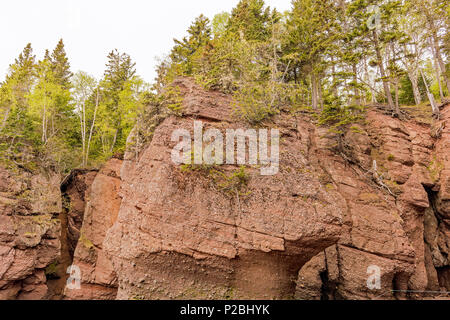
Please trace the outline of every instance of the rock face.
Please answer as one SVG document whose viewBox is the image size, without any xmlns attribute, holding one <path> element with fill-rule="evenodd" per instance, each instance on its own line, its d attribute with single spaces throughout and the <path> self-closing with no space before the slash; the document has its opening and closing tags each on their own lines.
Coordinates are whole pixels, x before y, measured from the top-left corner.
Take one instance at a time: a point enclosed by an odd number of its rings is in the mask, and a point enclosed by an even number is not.
<svg viewBox="0 0 450 320">
<path fill-rule="evenodd" d="M 439 283 L 441 287 L 445 287 L 447 291 L 450 291 L 450 150 L 450 106 L 448 105 L 442 110 L 441 119 L 437 126 L 438 139 L 436 143 L 436 152 L 430 163 L 430 169 L 432 177 L 436 183 L 431 196 L 433 210 L 429 212 L 429 223 L 425 223 L 425 227 L 430 229 L 427 230 L 425 240 L 431 256 L 431 260 L 437 269 Z M 434 216 L 430 213 L 435 212 Z"/>
<path fill-rule="evenodd" d="M 344 218 L 347 230 L 338 242 L 315 257 L 300 270 L 296 297 L 302 299 L 356 299 L 423 298 L 431 295 L 415 293 L 410 291 L 448 291 L 448 279 L 449 229 L 448 216 L 449 204 L 445 193 L 446 169 L 448 165 L 450 136 L 445 128 L 450 125 L 450 105 L 442 110 L 442 121 L 438 124 L 442 131 L 436 139 L 431 137 L 431 129 L 412 122 L 401 121 L 374 111 L 368 113 L 366 126 L 347 133 L 345 139 L 347 159 L 351 157 L 353 164 L 344 163 L 341 157 L 330 153 L 318 157 L 320 163 L 338 183 L 338 191 L 346 201 L 349 209 Z M 377 290 L 370 290 L 366 284 L 373 266 L 380 269 L 381 287 Z M 323 145 L 328 142 L 323 138 Z M 376 184 L 372 181 L 383 181 Z"/>
<path fill-rule="evenodd" d="M 184 94 L 184 118 L 170 116 L 157 129 L 151 142 L 136 163 L 135 157 L 126 157 L 122 173 L 121 197 L 122 202 L 117 222 L 108 232 L 104 243 L 107 254 L 111 257 L 119 280 L 118 299 L 215 298 L 292 298 L 295 291 L 295 279 L 301 266 L 316 254 L 337 241 L 342 231 L 342 215 L 347 210 L 345 202 L 328 182 L 320 179 L 325 173 L 321 168 L 311 166 L 306 145 L 311 142 L 311 126 L 305 122 L 287 117 L 281 117 L 282 131 L 280 174 L 273 176 L 261 176 L 258 168 L 246 168 L 249 182 L 241 189 L 225 188 L 211 171 L 184 170 L 171 161 L 171 152 L 176 143 L 171 141 L 172 131 L 182 128 L 192 132 L 194 119 L 202 119 L 206 128 L 242 127 L 246 125 L 232 122 L 232 103 L 228 98 L 218 93 L 205 92 L 187 81 L 179 81 L 178 85 Z M 219 176 L 233 177 L 240 168 L 236 166 L 227 166 Z"/>
<path fill-rule="evenodd" d="M 375 108 L 369 108 L 364 124 L 353 125 L 345 134 L 331 134 L 328 129 L 315 126 L 308 115 L 281 113 L 266 125 L 280 130 L 280 165 L 278 175 L 262 176 L 258 165 L 180 166 L 171 161 L 171 153 L 178 141 L 172 141 L 172 132 L 183 128 L 193 136 L 194 121 L 203 121 L 203 131 L 214 128 L 224 134 L 227 129 L 250 128 L 233 116 L 233 103 L 227 95 L 203 90 L 188 79 L 179 79 L 175 81 L 183 97 L 182 116 L 169 115 L 157 125 L 150 142 L 141 150 L 130 148 L 123 160 L 112 159 L 98 172 L 76 172 L 62 185 L 69 205 L 66 220 L 54 216 L 61 212 L 59 178 L 51 175 L 15 174 L 0 168 L 0 299 L 48 299 L 47 286 L 52 267 L 62 253 L 80 270 L 81 289 L 64 289 L 63 299 L 390 299 L 411 299 L 438 298 L 445 295 L 423 293 L 423 291 L 450 291 L 450 104 L 441 107 L 441 117 L 432 127 L 409 120 L 394 119 Z M 60 219 L 65 227 L 61 234 Z"/>
<path fill-rule="evenodd" d="M 223 181 L 209 169 L 183 169 L 171 162 L 170 155 L 175 143 L 170 139 L 174 129 L 185 129 L 192 133 L 193 120 L 202 120 L 205 129 L 246 128 L 245 124 L 233 120 L 230 99 L 218 93 L 205 92 L 187 80 L 178 80 L 177 84 L 184 96 L 183 117 L 168 117 L 156 130 L 152 141 L 137 160 L 134 154 L 126 155 L 122 173 L 121 197 L 122 201 L 118 219 L 105 238 L 104 247 L 114 266 L 119 282 L 118 299 L 211 298 L 259 298 L 368 299 L 421 298 L 405 292 L 445 288 L 448 280 L 448 261 L 441 260 L 448 256 L 448 226 L 445 219 L 448 208 L 445 182 L 448 154 L 446 130 L 441 130 L 439 139 L 431 137 L 430 128 L 411 121 L 403 121 L 389 117 L 376 110 L 369 110 L 365 126 L 355 126 L 342 137 L 330 135 L 327 129 L 315 127 L 307 117 L 277 116 L 271 126 L 281 130 L 280 173 L 269 177 L 261 176 L 256 168 L 247 166 L 248 183 L 243 190 L 223 190 Z M 367 280 L 373 271 L 380 270 L 380 289 L 369 289 Z M 221 166 L 221 175 L 230 178 L 237 174 L 238 167 Z M 442 128 L 446 126 L 450 106 L 443 108 Z M 336 148 L 337 140 L 343 148 Z"/>
<path fill-rule="evenodd" d="M 67 212 L 67 227 L 66 231 L 69 254 L 73 257 L 80 236 L 80 232 L 83 222 L 87 199 L 91 191 L 91 186 L 97 174 L 97 171 L 92 171 L 74 170 L 62 184 L 62 189 L 65 196 L 65 200 L 68 205 Z"/>
<path fill-rule="evenodd" d="M 120 180 L 120 169 L 123 161 L 116 159 L 110 159 L 95 176 L 91 185 L 86 189 L 85 207 L 79 203 L 79 207 L 84 209 L 84 214 L 82 220 L 82 225 L 75 252 L 72 266 L 78 267 L 81 272 L 81 285 L 80 289 L 71 289 L 66 287 L 64 294 L 64 299 L 101 300 L 110 300 L 116 298 L 117 288 L 117 278 L 111 263 L 105 256 L 103 249 L 103 242 L 106 232 L 116 221 L 121 201 L 119 196 Z M 78 182 L 92 179 L 92 174 L 85 174 L 78 178 Z M 79 201 L 77 196 L 72 197 Z"/>
<path fill-rule="evenodd" d="M 59 239 L 61 229 L 60 222 L 56 217 L 61 211 L 61 196 L 59 186 L 60 181 L 59 176 L 45 173 L 33 175 L 22 171 L 13 172 L 0 167 L 0 300 L 11 299 L 42 299 L 46 297 L 48 289 L 46 282 L 46 269 L 57 260 L 60 254 L 60 243 Z"/>
</svg>

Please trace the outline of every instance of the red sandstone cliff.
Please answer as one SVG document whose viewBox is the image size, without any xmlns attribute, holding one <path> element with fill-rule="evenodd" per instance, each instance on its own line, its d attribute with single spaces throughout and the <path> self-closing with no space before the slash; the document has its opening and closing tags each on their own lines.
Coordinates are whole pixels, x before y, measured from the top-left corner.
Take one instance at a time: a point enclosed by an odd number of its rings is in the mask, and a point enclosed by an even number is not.
<svg viewBox="0 0 450 320">
<path fill-rule="evenodd" d="M 282 299 L 364 299 L 427 298 L 433 295 L 409 292 L 450 290 L 450 152 L 450 105 L 443 106 L 441 118 L 431 127 L 412 120 L 397 120 L 376 109 L 369 110 L 364 124 L 356 125 L 342 137 L 330 134 L 328 129 L 316 127 L 307 115 L 281 113 L 268 125 L 281 130 L 280 171 L 276 176 L 261 176 L 258 167 L 246 167 L 246 185 L 237 185 L 230 182 L 240 169 L 236 166 L 222 166 L 219 174 L 209 170 L 185 170 L 171 161 L 171 134 L 174 129 L 184 128 L 192 132 L 193 119 L 202 120 L 207 128 L 245 128 L 246 124 L 233 119 L 231 98 L 219 93 L 204 91 L 185 78 L 175 81 L 184 95 L 183 116 L 169 116 L 156 128 L 152 140 L 136 158 L 135 152 L 125 154 L 124 161 L 112 159 L 97 174 L 90 172 L 78 175 L 66 188 L 74 207 L 68 212 L 69 226 L 60 233 L 68 236 L 67 248 L 76 247 L 72 264 L 79 266 L 82 273 L 80 290 L 64 290 L 65 299 L 147 299 L 176 298 L 199 299 L 243 298 Z M 61 210 L 58 201 L 52 205 L 43 198 L 51 180 L 35 177 L 28 189 L 37 194 L 32 202 L 22 203 L 19 196 L 26 187 L 12 183 L 10 173 L 4 170 L 0 174 L 0 298 L 44 298 L 46 285 L 44 269 L 56 259 L 60 249 L 59 223 L 24 223 L 25 227 L 17 228 L 18 221 L 49 217 Z M 381 269 L 381 290 L 371 290 L 367 287 L 368 267 L 376 265 Z"/>
<path fill-rule="evenodd" d="M 61 226 L 57 216 L 61 210 L 61 195 L 59 189 L 59 178 L 55 175 L 45 173 L 34 175 L 24 172 L 12 172 L 0 167 L 0 299 L 42 299 L 46 297 L 48 292 L 46 273 L 46 269 L 59 258 L 61 246 L 60 240 Z"/>
</svg>

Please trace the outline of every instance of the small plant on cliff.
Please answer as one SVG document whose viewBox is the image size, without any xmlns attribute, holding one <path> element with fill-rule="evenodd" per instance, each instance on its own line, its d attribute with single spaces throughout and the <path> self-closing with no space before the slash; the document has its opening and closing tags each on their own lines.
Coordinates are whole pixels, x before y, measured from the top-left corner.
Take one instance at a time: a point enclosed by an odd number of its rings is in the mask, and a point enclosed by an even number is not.
<svg viewBox="0 0 450 320">
<path fill-rule="evenodd" d="M 244 120 L 252 124 L 258 124 L 276 114 L 277 110 L 271 103 L 270 92 L 264 87 L 260 85 L 253 85 L 245 85 L 238 91 L 234 95 L 235 101 L 235 111 L 238 116 Z"/>
<path fill-rule="evenodd" d="M 58 261 L 55 261 L 53 262 L 47 266 L 45 270 L 45 274 L 47 279 L 58 279 L 59 277 L 57 273 L 58 271 L 57 269 L 58 265 Z"/>
<path fill-rule="evenodd" d="M 443 164 L 435 157 L 433 159 L 427 167 L 428 170 L 430 174 L 431 179 L 435 182 L 438 180 L 441 173 L 441 172 L 444 168 Z"/>
<path fill-rule="evenodd" d="M 206 174 L 204 175 L 209 175 L 213 169 L 217 170 L 218 166 L 214 164 L 209 165 L 204 163 L 200 164 L 195 164 L 195 151 L 193 148 L 190 155 L 190 162 L 188 165 L 187 163 L 182 165 L 181 168 L 182 172 L 200 172 Z"/>
<path fill-rule="evenodd" d="M 330 132 L 335 133 L 342 134 L 349 126 L 362 120 L 364 115 L 365 108 L 361 106 L 355 105 L 345 106 L 341 104 L 337 99 L 330 104 L 325 106 L 324 109 L 318 118 L 319 125 L 324 125 L 329 126 Z"/>
<path fill-rule="evenodd" d="M 210 175 L 213 179 L 215 184 L 219 189 L 221 191 L 229 195 L 247 195 L 244 191 L 247 186 L 251 176 L 247 172 L 245 167 L 242 166 L 237 170 L 228 175 L 221 171 L 213 169 L 210 171 Z"/>
<path fill-rule="evenodd" d="M 179 115 L 181 114 L 183 99 L 180 89 L 178 86 L 168 86 L 164 92 L 165 93 L 161 94 L 159 98 L 163 105 L 174 114 Z"/>
<path fill-rule="evenodd" d="M 79 242 L 83 244 L 85 248 L 89 250 L 95 247 L 91 240 L 89 240 L 82 232 L 79 239 Z"/>
</svg>

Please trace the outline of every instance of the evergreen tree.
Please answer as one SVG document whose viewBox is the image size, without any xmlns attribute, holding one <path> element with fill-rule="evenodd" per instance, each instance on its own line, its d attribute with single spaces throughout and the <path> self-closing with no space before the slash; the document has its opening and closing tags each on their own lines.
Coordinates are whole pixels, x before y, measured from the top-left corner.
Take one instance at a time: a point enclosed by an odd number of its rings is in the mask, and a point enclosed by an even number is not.
<svg viewBox="0 0 450 320">
<path fill-rule="evenodd" d="M 120 94 L 126 87 L 128 81 L 132 80 L 136 73 L 135 64 L 127 53 L 119 53 L 117 49 L 109 53 L 103 80 L 101 83 L 102 91 L 102 108 L 106 111 L 102 113 L 105 117 L 103 120 L 103 129 L 102 141 L 104 154 L 111 154 L 116 150 L 123 148 L 126 139 L 122 124 L 124 116 L 120 107 Z M 118 140 L 121 143 L 117 145 Z"/>
<path fill-rule="evenodd" d="M 32 49 L 31 44 L 28 44 L 19 55 L 14 64 L 10 65 L 9 72 L 1 86 L 0 108 L 1 108 L 2 121 L 0 125 L 0 136 L 3 145 L 11 151 L 17 144 L 21 145 L 30 134 L 30 120 L 27 116 L 28 100 L 28 96 L 31 92 L 34 81 L 35 56 Z"/>
<path fill-rule="evenodd" d="M 271 33 L 270 24 L 273 19 L 273 14 L 270 9 L 270 7 L 265 7 L 265 4 L 263 0 L 241 0 L 238 4 L 232 11 L 228 24 L 227 31 L 228 31 L 238 36 L 243 36 L 247 40 L 258 40 L 263 41 L 269 38 Z"/>
<path fill-rule="evenodd" d="M 218 37 L 222 36 L 225 32 L 230 19 L 230 14 L 227 12 L 221 12 L 223 13 L 216 14 L 213 19 L 212 24 L 212 30 L 214 37 Z"/>
<path fill-rule="evenodd" d="M 26 101 L 26 96 L 30 91 L 32 87 L 34 79 L 35 56 L 33 52 L 30 42 L 19 55 L 14 64 L 10 65 L 9 75 L 8 73 L 5 83 L 9 83 L 12 87 L 16 100 L 20 107 L 25 107 Z"/>
<path fill-rule="evenodd" d="M 372 49 L 374 54 L 373 64 L 378 67 L 382 82 L 385 96 L 389 106 L 396 115 L 400 112 L 395 106 L 391 91 L 390 80 L 387 68 L 387 64 L 390 58 L 384 55 L 385 50 L 392 39 L 391 35 L 393 18 L 401 7 L 400 1 L 390 1 L 378 0 L 374 1 L 368 0 L 353 0 L 348 7 L 348 13 L 352 18 L 352 22 L 355 27 L 355 36 L 358 37 L 361 44 Z M 375 11 L 366 10 L 370 5 L 375 6 Z"/>
<path fill-rule="evenodd" d="M 52 69 L 56 82 L 62 86 L 66 89 L 70 88 L 72 73 L 70 70 L 70 65 L 69 60 L 66 54 L 64 43 L 62 39 L 60 39 L 56 47 L 52 53 L 50 60 L 52 65 Z"/>
<path fill-rule="evenodd" d="M 171 53 L 170 57 L 179 73 L 188 75 L 192 75 L 192 57 L 200 48 L 206 45 L 210 41 L 212 32 L 209 19 L 201 14 L 191 25 L 188 30 L 188 37 L 184 37 L 181 41 L 174 39 L 175 45 Z"/>
<path fill-rule="evenodd" d="M 297 78 L 297 73 L 310 77 L 312 104 L 313 109 L 317 110 L 320 102 L 321 86 L 321 79 L 324 69 L 325 53 L 333 48 L 333 43 L 337 40 L 336 25 L 336 9 L 332 0 L 297 0 L 293 2 L 293 8 L 287 23 L 288 27 L 288 36 L 285 43 L 285 59 L 292 61 L 293 68 L 295 69 L 295 78 Z"/>
<path fill-rule="evenodd" d="M 111 99 L 113 103 L 117 104 L 119 99 L 117 94 L 124 88 L 124 84 L 135 75 L 136 71 L 135 66 L 136 65 L 128 54 L 124 53 L 119 53 L 117 48 L 108 54 L 106 68 L 104 75 L 104 83 L 107 97 Z"/>
</svg>

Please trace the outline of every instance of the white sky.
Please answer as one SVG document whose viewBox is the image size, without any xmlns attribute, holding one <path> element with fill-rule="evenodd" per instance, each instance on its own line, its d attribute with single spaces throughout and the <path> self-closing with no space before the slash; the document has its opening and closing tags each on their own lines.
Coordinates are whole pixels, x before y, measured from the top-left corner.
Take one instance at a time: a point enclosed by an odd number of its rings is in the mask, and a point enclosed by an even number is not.
<svg viewBox="0 0 450 320">
<path fill-rule="evenodd" d="M 81 69 L 99 78 L 103 73 L 107 54 L 114 48 L 129 54 L 136 63 L 137 72 L 148 82 L 153 82 L 155 75 L 156 57 L 161 57 L 168 53 L 173 44 L 173 38 L 182 38 L 191 22 L 202 13 L 211 19 L 214 15 L 223 11 L 230 11 L 240 0 L 161 0 L 155 1 L 139 0 L 3 0 L 0 3 L 0 30 L 2 30 L 0 53 L 0 81 L 3 80 L 9 66 L 23 49 L 27 43 L 31 42 L 37 58 L 42 58 L 45 49 L 53 50 L 59 39 L 63 37 L 73 73 Z M 266 4 L 281 11 L 288 10 L 291 6 L 291 0 L 266 0 Z"/>
</svg>

